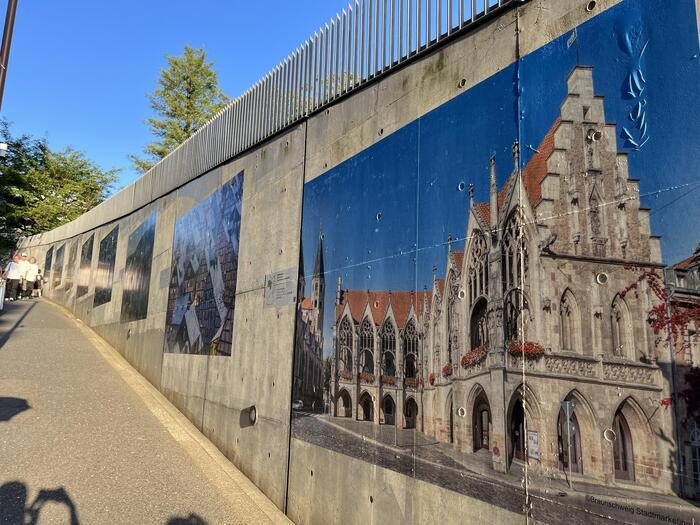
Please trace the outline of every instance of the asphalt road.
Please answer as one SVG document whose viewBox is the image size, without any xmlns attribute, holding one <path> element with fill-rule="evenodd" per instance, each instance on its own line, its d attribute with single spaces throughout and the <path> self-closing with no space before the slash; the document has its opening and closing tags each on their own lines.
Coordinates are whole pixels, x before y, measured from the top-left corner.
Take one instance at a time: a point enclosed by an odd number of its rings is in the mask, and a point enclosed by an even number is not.
<svg viewBox="0 0 700 525">
<path fill-rule="evenodd" d="M 241 523 L 282 523 L 287 521 L 260 492 L 229 463 L 166 401 L 115 353 L 102 342 L 102 347 L 60 309 L 41 300 L 5 303 L 5 310 L 0 316 L 0 524 L 148 524 L 193 525 Z"/>
</svg>

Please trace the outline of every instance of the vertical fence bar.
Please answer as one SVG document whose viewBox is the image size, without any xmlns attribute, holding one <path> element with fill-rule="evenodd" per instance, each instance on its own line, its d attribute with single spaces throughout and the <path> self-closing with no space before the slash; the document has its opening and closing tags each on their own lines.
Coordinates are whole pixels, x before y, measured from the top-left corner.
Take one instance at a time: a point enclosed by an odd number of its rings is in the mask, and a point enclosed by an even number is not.
<svg viewBox="0 0 700 525">
<path fill-rule="evenodd" d="M 443 5 L 443 0 L 436 0 L 437 5 L 436 24 L 436 41 L 440 40 L 442 36 L 442 27 Z"/>
<path fill-rule="evenodd" d="M 358 67 L 359 63 L 358 50 L 359 23 L 360 9 L 360 5 L 358 0 L 354 0 L 354 7 L 352 19 L 353 24 L 352 27 L 352 39 L 353 43 L 351 57 L 352 55 L 352 69 L 351 88 L 355 88 L 358 82 Z"/>
<path fill-rule="evenodd" d="M 416 53 L 418 52 L 421 46 L 422 21 L 422 9 L 424 0 L 416 0 L 416 8 L 417 12 L 416 17 Z"/>
<path fill-rule="evenodd" d="M 377 74 L 380 70 L 379 56 L 381 43 L 380 40 L 380 9 L 379 5 L 381 0 L 374 0 L 375 6 L 375 10 L 374 14 L 375 18 L 374 39 L 374 55 L 373 76 Z"/>
<path fill-rule="evenodd" d="M 398 60 L 400 61 L 404 58 L 404 8 L 405 0 L 399 0 L 399 22 L 398 31 L 399 39 Z M 409 56 L 407 52 L 405 56 Z"/>
<path fill-rule="evenodd" d="M 294 96 L 293 107 L 293 116 L 292 123 L 298 119 L 301 100 L 301 82 L 303 71 L 303 58 L 302 56 L 303 50 L 300 46 L 297 50 L 295 57 L 295 72 L 293 96 Z"/>
<path fill-rule="evenodd" d="M 471 0 L 471 20 L 473 23 L 476 19 L 477 9 L 477 0 Z"/>
<path fill-rule="evenodd" d="M 464 16 L 465 14 L 464 9 L 465 5 L 464 4 L 465 0 L 458 0 L 459 3 L 458 8 L 458 18 L 459 18 L 457 26 L 460 28 L 463 27 L 464 23 Z"/>
<path fill-rule="evenodd" d="M 311 39 L 311 63 L 309 73 L 309 99 L 308 114 L 311 114 L 316 108 L 317 83 L 318 63 L 318 38 L 316 32 Z"/>
<path fill-rule="evenodd" d="M 334 88 L 334 82 L 336 53 L 335 38 L 336 29 L 335 20 L 331 21 L 329 36 L 329 73 L 327 81 L 328 97 L 329 101 L 333 99 L 335 91 Z"/>
<path fill-rule="evenodd" d="M 280 130 L 286 127 L 288 121 L 289 109 L 290 75 L 291 77 L 291 54 L 285 60 L 284 66 L 283 79 L 282 108 Z"/>
<path fill-rule="evenodd" d="M 448 10 L 447 25 L 448 23 L 447 31 L 448 35 L 452 34 L 453 30 L 454 23 L 453 22 L 453 12 L 454 8 L 453 4 L 453 0 L 448 0 Z"/>
<path fill-rule="evenodd" d="M 388 67 L 392 67 L 394 62 L 395 54 L 395 18 L 396 14 L 395 3 L 396 0 L 390 0 L 389 9 L 390 29 L 389 36 L 390 34 L 389 43 L 390 48 L 389 53 L 389 62 Z"/>
<path fill-rule="evenodd" d="M 430 45 L 432 38 L 431 18 L 432 12 L 432 0 L 426 0 L 426 48 Z"/>
<path fill-rule="evenodd" d="M 365 79 L 365 57 L 366 35 L 366 10 L 367 0 L 360 0 L 360 44 L 358 49 L 359 57 L 359 82 L 362 83 Z"/>
<path fill-rule="evenodd" d="M 346 84 L 346 74 L 347 70 L 346 51 L 347 50 L 346 41 L 348 33 L 347 28 L 347 23 L 348 21 L 346 12 L 343 8 L 342 15 L 342 31 L 340 35 L 340 45 L 339 47 L 341 56 L 340 60 L 339 75 L 339 96 L 345 92 Z"/>
<path fill-rule="evenodd" d="M 384 72 L 386 68 L 387 56 L 387 4 L 388 0 L 382 0 L 382 13 L 381 36 L 381 72 Z"/>
<path fill-rule="evenodd" d="M 313 58 L 313 45 L 312 40 L 307 40 L 305 44 L 305 52 L 306 56 L 305 67 L 305 73 L 303 89 L 303 97 L 302 116 L 306 116 L 310 113 L 311 99 L 311 94 L 312 92 L 311 85 Z"/>
<path fill-rule="evenodd" d="M 322 51 L 323 55 L 322 68 L 322 72 L 320 76 L 320 88 L 322 91 L 320 99 L 322 105 L 326 102 L 327 98 L 327 86 L 328 56 L 328 34 L 329 28 L 328 24 L 325 24 L 325 30 L 322 31 Z"/>
<path fill-rule="evenodd" d="M 408 0 L 407 28 L 407 46 L 406 58 L 410 57 L 413 43 L 413 33 L 412 35 L 413 27 L 413 0 Z"/>
<path fill-rule="evenodd" d="M 336 15 L 336 19 L 334 37 L 332 44 L 333 48 L 333 60 L 334 68 L 332 72 L 333 85 L 332 94 L 333 98 L 336 98 L 339 94 L 339 82 L 340 74 L 339 76 L 340 64 L 340 45 L 341 23 L 340 15 Z"/>
</svg>

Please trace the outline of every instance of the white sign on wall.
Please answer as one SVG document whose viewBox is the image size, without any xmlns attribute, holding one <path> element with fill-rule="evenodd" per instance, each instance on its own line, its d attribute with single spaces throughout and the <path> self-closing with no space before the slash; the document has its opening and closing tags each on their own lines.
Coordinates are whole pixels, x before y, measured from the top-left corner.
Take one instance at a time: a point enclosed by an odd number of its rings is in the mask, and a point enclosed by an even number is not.
<svg viewBox="0 0 700 525">
<path fill-rule="evenodd" d="M 528 448 L 528 457 L 536 459 L 540 459 L 539 435 L 537 431 L 528 431 L 527 434 Z"/>
</svg>

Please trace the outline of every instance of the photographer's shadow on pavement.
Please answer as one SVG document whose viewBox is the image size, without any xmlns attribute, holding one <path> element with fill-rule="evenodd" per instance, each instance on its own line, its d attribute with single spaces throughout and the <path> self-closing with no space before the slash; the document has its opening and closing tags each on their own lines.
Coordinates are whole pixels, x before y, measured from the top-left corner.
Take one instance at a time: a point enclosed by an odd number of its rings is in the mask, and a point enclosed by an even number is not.
<svg viewBox="0 0 700 525">
<path fill-rule="evenodd" d="M 59 522 L 74 525 L 79 525 L 79 521 L 76 507 L 68 494 L 63 487 L 52 489 L 41 489 L 31 504 L 27 505 L 28 490 L 26 485 L 19 481 L 11 481 L 0 486 L 0 525 L 38 525 L 41 512 L 47 503 L 57 504 L 65 509 L 59 510 L 52 507 L 51 512 L 54 518 L 59 511 L 66 518 Z"/>
<path fill-rule="evenodd" d="M 166 525 L 208 525 L 207 521 L 202 518 L 196 514 L 190 514 L 186 517 L 181 517 L 177 516 L 171 517 L 168 521 Z"/>
<path fill-rule="evenodd" d="M 11 397 L 0 397 L 0 422 L 6 422 L 11 420 L 15 416 L 31 408 L 26 399 Z"/>
</svg>

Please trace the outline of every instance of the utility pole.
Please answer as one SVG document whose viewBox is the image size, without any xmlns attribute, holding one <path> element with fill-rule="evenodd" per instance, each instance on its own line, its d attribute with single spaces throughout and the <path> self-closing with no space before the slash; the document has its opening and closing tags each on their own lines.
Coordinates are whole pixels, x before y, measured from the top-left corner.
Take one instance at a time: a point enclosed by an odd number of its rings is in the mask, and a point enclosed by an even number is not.
<svg viewBox="0 0 700 525">
<path fill-rule="evenodd" d="M 18 0 L 8 0 L 7 9 L 0 53 L 0 111 L 2 108 L 2 102 L 8 65 L 16 11 Z"/>
</svg>

